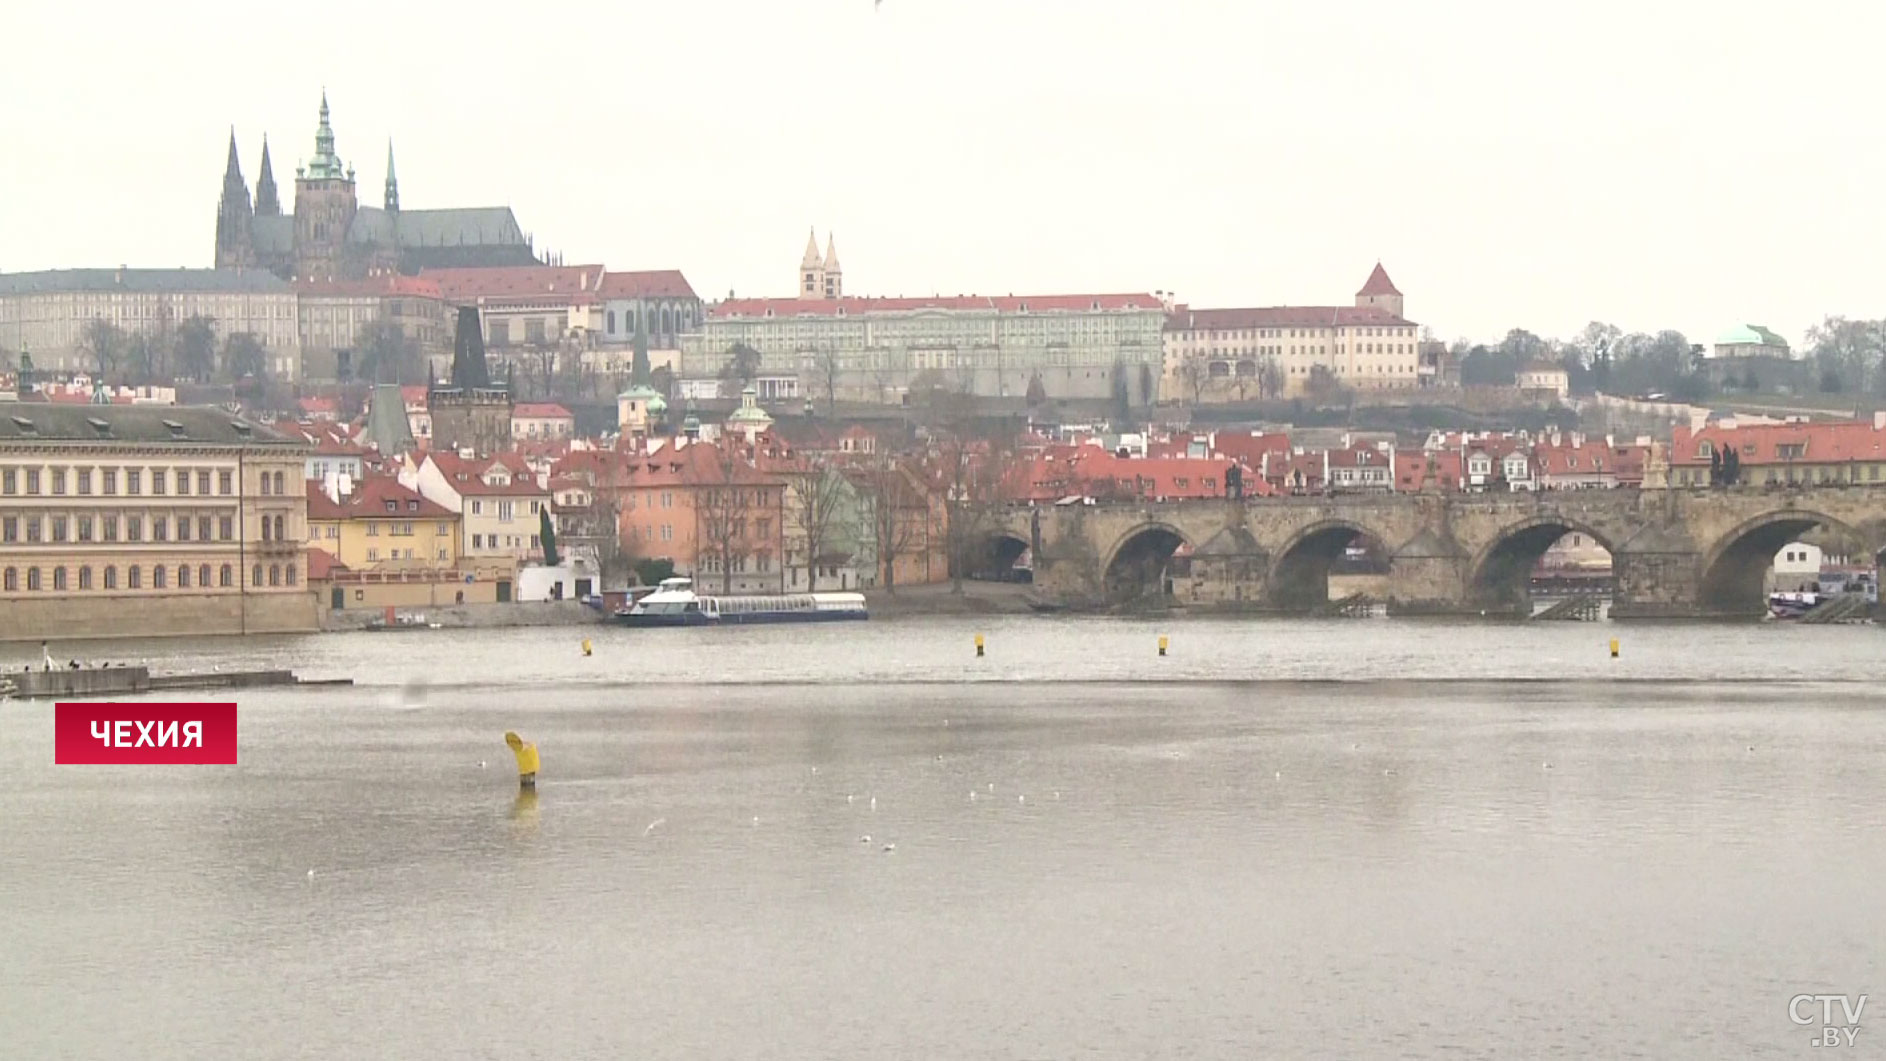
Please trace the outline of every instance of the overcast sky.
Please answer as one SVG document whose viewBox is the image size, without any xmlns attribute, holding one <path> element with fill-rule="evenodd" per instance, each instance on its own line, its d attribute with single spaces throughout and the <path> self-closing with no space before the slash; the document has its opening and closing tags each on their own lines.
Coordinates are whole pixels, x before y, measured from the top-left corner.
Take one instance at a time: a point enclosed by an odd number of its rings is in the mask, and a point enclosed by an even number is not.
<svg viewBox="0 0 1886 1061">
<path fill-rule="evenodd" d="M 1795 342 L 1822 315 L 1886 316 L 1886 140 L 1877 111 L 1886 4 L 1586 2 L 1579 4 L 1053 0 L 639 0 L 594 5 L 321 3 L 133 6 L 14 3 L 0 19 L 0 268 L 211 265 L 215 208 L 232 123 L 252 187 L 265 131 L 286 205 L 296 162 L 310 156 L 320 91 L 328 89 L 340 156 L 357 167 L 362 201 L 379 204 L 390 135 L 406 208 L 510 204 L 539 247 L 620 269 L 681 267 L 702 297 L 789 295 L 809 225 L 836 232 L 849 294 L 1172 290 L 1195 306 L 1347 303 L 1378 257 L 1407 296 L 1408 315 L 1445 337 L 1495 337 L 1514 325 L 1564 336 L 1599 318 L 1633 331 L 1675 327 L 1704 342 L 1737 320 L 1771 325 Z"/>
</svg>

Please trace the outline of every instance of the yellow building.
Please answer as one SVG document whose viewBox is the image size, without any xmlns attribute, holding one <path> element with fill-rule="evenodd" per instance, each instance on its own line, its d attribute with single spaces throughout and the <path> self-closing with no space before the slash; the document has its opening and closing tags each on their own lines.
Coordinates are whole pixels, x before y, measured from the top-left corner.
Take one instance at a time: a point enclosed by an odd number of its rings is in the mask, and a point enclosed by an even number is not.
<svg viewBox="0 0 1886 1061">
<path fill-rule="evenodd" d="M 311 447 L 216 408 L 0 403 L 0 640 L 297 631 L 315 628 L 315 613 L 301 548 L 306 535 L 303 469 Z"/>
<path fill-rule="evenodd" d="M 390 478 L 370 478 L 358 482 L 350 495 L 329 495 L 324 484 L 307 482 L 308 543 L 353 571 L 408 571 L 458 568 L 460 557 L 459 515 L 428 500 Z"/>
</svg>

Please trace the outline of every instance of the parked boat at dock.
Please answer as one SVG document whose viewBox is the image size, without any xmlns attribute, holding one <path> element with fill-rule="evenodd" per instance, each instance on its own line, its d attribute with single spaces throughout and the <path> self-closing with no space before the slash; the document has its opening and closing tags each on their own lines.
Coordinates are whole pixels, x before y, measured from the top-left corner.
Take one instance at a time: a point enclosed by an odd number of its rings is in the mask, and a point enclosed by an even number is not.
<svg viewBox="0 0 1886 1061">
<path fill-rule="evenodd" d="M 690 578 L 664 579 L 658 589 L 615 613 L 618 622 L 632 627 L 652 627 L 801 622 L 860 621 L 869 617 L 862 593 L 816 593 L 728 596 L 695 594 Z"/>
</svg>

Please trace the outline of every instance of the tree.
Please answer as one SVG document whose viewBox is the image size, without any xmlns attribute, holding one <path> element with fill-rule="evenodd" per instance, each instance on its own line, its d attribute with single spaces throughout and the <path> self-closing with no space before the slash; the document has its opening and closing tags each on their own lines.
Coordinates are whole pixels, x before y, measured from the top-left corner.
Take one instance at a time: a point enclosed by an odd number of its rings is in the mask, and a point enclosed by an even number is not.
<svg viewBox="0 0 1886 1061">
<path fill-rule="evenodd" d="M 1038 371 L 1031 373 L 1026 392 L 1026 403 L 1029 409 L 1034 410 L 1046 403 L 1047 397 L 1045 386 Z"/>
<path fill-rule="evenodd" d="M 95 317 L 86 323 L 82 331 L 82 344 L 95 369 L 98 385 L 103 386 L 106 378 L 120 367 L 126 351 L 127 339 L 123 330 L 101 317 Z"/>
<path fill-rule="evenodd" d="M 183 375 L 200 384 L 208 384 L 215 368 L 215 318 L 193 313 L 179 326 L 176 339 L 176 365 Z"/>
<path fill-rule="evenodd" d="M 835 521 L 842 508 L 850 484 L 834 469 L 815 465 L 792 476 L 789 488 L 793 493 L 792 521 L 797 544 L 803 551 L 803 563 L 807 574 L 806 587 L 808 592 L 816 591 L 816 578 L 819 561 L 835 531 Z"/>
<path fill-rule="evenodd" d="M 914 408 L 930 410 L 938 406 L 950 392 L 949 381 L 940 369 L 926 368 L 913 375 L 907 387 L 908 403 Z"/>
<path fill-rule="evenodd" d="M 722 382 L 721 391 L 722 397 L 737 397 L 742 390 L 756 379 L 762 363 L 762 354 L 744 343 L 736 343 L 729 348 L 726 361 L 718 375 Z"/>
<path fill-rule="evenodd" d="M 252 332 L 243 331 L 229 334 L 225 339 L 222 357 L 225 375 L 232 381 L 247 378 L 266 380 L 268 363 L 266 350 Z"/>
<path fill-rule="evenodd" d="M 649 379 L 649 386 L 667 399 L 672 401 L 673 395 L 674 378 L 672 368 L 666 364 L 650 372 Z"/>
<path fill-rule="evenodd" d="M 646 323 L 646 312 L 636 314 L 637 322 L 635 331 L 631 369 L 631 383 L 638 385 L 649 385 L 651 373 L 648 352 L 648 341 Z"/>
<path fill-rule="evenodd" d="M 172 378 L 169 370 L 170 354 L 166 343 L 158 336 L 150 332 L 140 330 L 131 334 L 127 343 L 124 363 L 126 371 L 132 382 L 145 385 L 169 382 Z"/>
<path fill-rule="evenodd" d="M 1142 407 L 1149 407 L 1153 404 L 1154 380 L 1151 365 L 1142 362 L 1139 368 L 1139 383 L 1140 403 Z"/>
<path fill-rule="evenodd" d="M 545 566 L 556 567 L 560 563 L 554 526 L 551 516 L 550 509 L 547 505 L 540 508 L 540 530 L 539 534 Z"/>
<path fill-rule="evenodd" d="M 922 542 L 929 519 L 928 502 L 911 473 L 898 460 L 882 456 L 863 470 L 864 485 L 859 510 L 862 523 L 860 537 L 873 543 L 883 587 L 894 596 L 896 590 L 896 561 Z"/>
<path fill-rule="evenodd" d="M 1116 360 L 1111 375 L 1111 389 L 1114 425 L 1117 430 L 1126 431 L 1132 423 L 1130 398 L 1124 363 Z"/>
<path fill-rule="evenodd" d="M 737 565 L 743 564 L 751 550 L 747 534 L 748 524 L 756 509 L 753 500 L 755 492 L 751 483 L 742 483 L 747 466 L 731 444 L 724 444 L 714 448 L 708 471 L 712 476 L 705 482 L 697 485 L 694 491 L 699 552 L 721 576 L 721 593 L 731 593 L 731 577 Z"/>
<path fill-rule="evenodd" d="M 1203 391 L 1209 379 L 1209 369 L 1204 357 L 1194 355 L 1183 359 L 1177 367 L 1177 374 L 1181 383 L 1185 388 L 1190 397 L 1191 404 L 1196 405 L 1201 403 Z"/>
<path fill-rule="evenodd" d="M 1306 395 L 1321 400 L 1335 397 L 1341 390 L 1340 382 L 1331 369 L 1325 365 L 1312 365 L 1305 387 Z"/>
<path fill-rule="evenodd" d="M 812 364 L 816 381 L 822 390 L 826 406 L 827 418 L 835 415 L 836 391 L 842 368 L 842 363 L 836 351 L 828 348 L 819 350 L 813 355 Z"/>
<path fill-rule="evenodd" d="M 675 576 L 675 565 L 672 559 L 663 557 L 661 558 L 646 558 L 635 561 L 632 566 L 639 584 L 646 585 L 658 585 L 662 581 Z"/>
<path fill-rule="evenodd" d="M 421 354 L 417 344 L 408 337 L 400 324 L 388 317 L 380 317 L 364 326 L 356 339 L 355 376 L 367 383 L 422 383 L 430 373 L 421 363 Z"/>
<path fill-rule="evenodd" d="M 1265 399 L 1274 400 L 1282 396 L 1286 383 L 1285 373 L 1275 355 L 1265 355 L 1259 360 L 1257 378 L 1260 395 Z"/>
<path fill-rule="evenodd" d="M 1886 321 L 1850 320 L 1844 317 L 1832 316 L 1808 330 L 1806 337 L 1808 354 L 1815 362 L 1824 380 L 1830 374 L 1840 382 L 1841 388 L 1860 392 L 1886 390 Z"/>
</svg>

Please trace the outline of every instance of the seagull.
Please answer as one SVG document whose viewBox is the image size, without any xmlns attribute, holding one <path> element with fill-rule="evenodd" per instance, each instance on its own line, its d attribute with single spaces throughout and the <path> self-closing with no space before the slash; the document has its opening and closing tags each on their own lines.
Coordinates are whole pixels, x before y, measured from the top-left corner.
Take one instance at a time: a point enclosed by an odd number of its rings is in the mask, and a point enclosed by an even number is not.
<svg viewBox="0 0 1886 1061">
<path fill-rule="evenodd" d="M 870 801 L 870 809 L 874 812 L 877 808 L 877 801 L 874 795 Z"/>
<path fill-rule="evenodd" d="M 752 825 L 757 828 L 760 824 L 760 819 L 757 815 L 752 818 Z"/>
<path fill-rule="evenodd" d="M 1059 790 L 1055 790 L 1053 794 L 1053 799 L 1058 801 L 1061 797 Z"/>
<path fill-rule="evenodd" d="M 1274 780 L 1281 780 L 1281 772 L 1279 771 L 1274 773 Z"/>
<path fill-rule="evenodd" d="M 1542 763 L 1542 770 L 1549 770 L 1553 768 L 1552 764 L 1548 761 Z"/>
<path fill-rule="evenodd" d="M 481 760 L 478 765 L 480 769 L 484 769 L 487 767 L 487 763 L 485 760 Z"/>
<path fill-rule="evenodd" d="M 969 800 L 973 802 L 978 799 L 978 795 L 973 789 L 969 793 Z"/>
<path fill-rule="evenodd" d="M 988 792 L 993 793 L 995 787 L 993 783 L 989 783 L 987 786 Z"/>
<path fill-rule="evenodd" d="M 313 879 L 315 875 L 315 870 L 311 868 L 307 871 L 307 879 Z"/>
<path fill-rule="evenodd" d="M 1018 803 L 1025 803 L 1026 795 L 1018 795 Z"/>
<path fill-rule="evenodd" d="M 882 849 L 885 852 L 891 852 L 895 850 L 896 846 L 894 842 L 892 843 L 886 843 Z"/>
<path fill-rule="evenodd" d="M 847 803 L 850 804 L 855 801 L 855 794 L 847 794 Z"/>
<path fill-rule="evenodd" d="M 658 818 L 650 823 L 645 829 L 644 834 L 646 836 L 652 833 L 658 827 L 665 824 L 665 818 Z"/>
<path fill-rule="evenodd" d="M 1385 768 L 1382 772 L 1383 776 L 1395 776 L 1396 772 L 1391 768 Z"/>
<path fill-rule="evenodd" d="M 818 775 L 819 769 L 816 765 L 811 768 L 811 773 L 814 775 Z"/>
<path fill-rule="evenodd" d="M 864 843 L 866 844 L 870 843 L 872 838 L 867 834 L 860 837 L 860 843 Z"/>
</svg>

